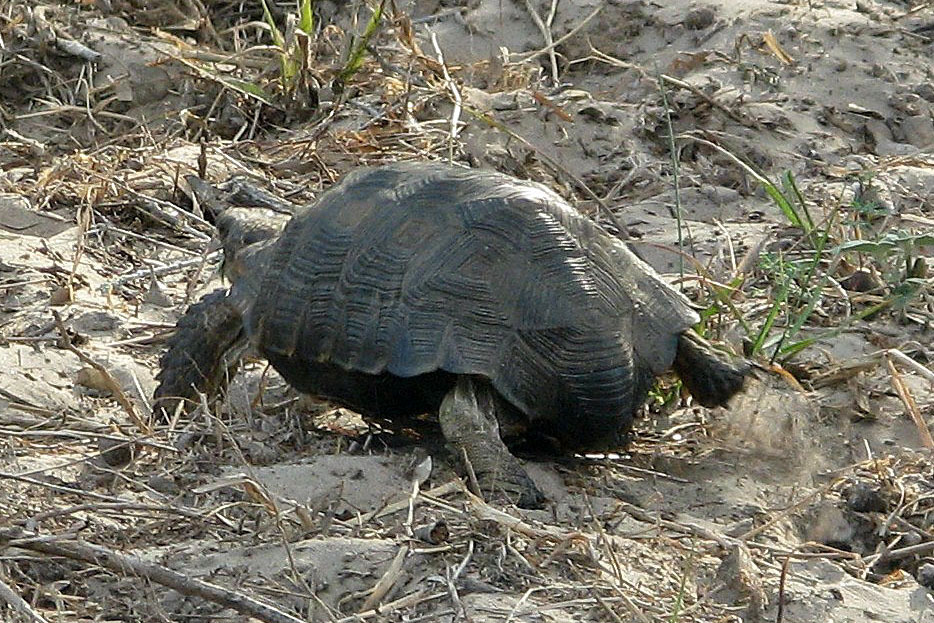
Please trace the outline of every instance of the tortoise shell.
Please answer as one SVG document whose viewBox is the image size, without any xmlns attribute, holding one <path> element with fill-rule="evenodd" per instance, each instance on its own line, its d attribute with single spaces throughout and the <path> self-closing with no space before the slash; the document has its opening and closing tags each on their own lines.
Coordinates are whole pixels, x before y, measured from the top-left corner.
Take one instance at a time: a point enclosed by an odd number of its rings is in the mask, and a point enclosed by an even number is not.
<svg viewBox="0 0 934 623">
<path fill-rule="evenodd" d="M 576 211 L 555 193 L 539 185 L 491 172 L 424 163 L 399 164 L 355 170 L 313 204 L 298 211 L 241 285 L 240 296 L 248 300 L 243 323 L 254 346 L 298 389 L 330 396 L 376 414 L 435 409 L 457 374 L 486 377 L 501 397 L 528 418 L 529 425 L 573 448 L 617 445 L 644 399 L 653 377 L 672 367 L 681 334 L 699 320 L 689 303 L 622 243 Z"/>
</svg>

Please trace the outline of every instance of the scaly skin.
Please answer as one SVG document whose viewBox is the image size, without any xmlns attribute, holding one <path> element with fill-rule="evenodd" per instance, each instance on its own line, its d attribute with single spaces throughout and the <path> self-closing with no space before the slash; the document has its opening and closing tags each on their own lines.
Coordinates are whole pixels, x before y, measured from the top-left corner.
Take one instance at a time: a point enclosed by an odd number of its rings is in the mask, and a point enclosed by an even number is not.
<svg viewBox="0 0 934 623">
<path fill-rule="evenodd" d="M 511 454 L 501 439 L 497 416 L 497 396 L 488 381 L 462 376 L 444 399 L 439 410 L 440 425 L 447 441 L 452 447 L 456 457 L 469 463 L 465 468 L 473 470 L 482 493 L 493 498 L 503 498 L 524 508 L 541 508 L 545 498 L 515 456 Z"/>
<path fill-rule="evenodd" d="M 162 355 L 160 370 L 156 378 L 160 382 L 154 393 L 154 408 L 157 414 L 162 412 L 167 419 L 172 417 L 180 402 L 184 403 L 183 411 L 189 411 L 198 404 L 200 393 L 212 397 L 224 389 L 231 375 L 236 372 L 242 352 L 247 344 L 240 313 L 230 301 L 225 290 L 217 290 L 208 294 L 195 304 L 179 319 L 176 331 L 168 342 L 168 350 Z"/>
<path fill-rule="evenodd" d="M 676 373 L 698 403 L 708 407 L 725 406 L 730 398 L 742 388 L 746 377 L 749 373 L 749 366 L 745 362 L 732 360 L 714 350 L 709 343 L 692 330 L 687 330 L 679 337 L 678 348 L 673 367 Z"/>
</svg>

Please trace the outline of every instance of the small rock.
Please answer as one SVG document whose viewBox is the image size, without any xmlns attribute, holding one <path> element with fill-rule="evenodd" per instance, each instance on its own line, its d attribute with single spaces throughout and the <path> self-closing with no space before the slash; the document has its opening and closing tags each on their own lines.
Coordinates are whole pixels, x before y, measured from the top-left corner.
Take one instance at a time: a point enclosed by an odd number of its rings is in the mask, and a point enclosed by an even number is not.
<svg viewBox="0 0 934 623">
<path fill-rule="evenodd" d="M 620 121 L 615 117 L 609 115 L 603 110 L 596 106 L 590 105 L 581 108 L 578 112 L 579 115 L 586 117 L 597 123 L 616 126 L 620 124 Z"/>
<path fill-rule="evenodd" d="M 103 460 L 108 466 L 119 468 L 124 467 L 132 461 L 135 453 L 135 444 L 127 440 L 102 437 L 98 439 L 98 446 Z"/>
<path fill-rule="evenodd" d="M 112 385 L 102 372 L 96 368 L 88 366 L 81 369 L 77 372 L 75 379 L 75 383 L 85 387 L 102 393 L 108 395 L 112 393 Z"/>
<path fill-rule="evenodd" d="M 889 96 L 888 101 L 890 106 L 896 110 L 903 113 L 908 116 L 916 116 L 922 114 L 922 99 L 919 95 L 912 93 L 897 92 Z"/>
<path fill-rule="evenodd" d="M 875 272 L 864 269 L 858 269 L 851 274 L 838 281 L 845 290 L 865 293 L 884 289 L 884 284 L 880 278 Z"/>
<path fill-rule="evenodd" d="M 923 148 L 928 148 L 934 145 L 934 124 L 929 115 L 914 115 L 903 119 L 899 125 L 907 140 L 912 146 Z"/>
<path fill-rule="evenodd" d="M 63 306 L 73 302 L 73 293 L 70 288 L 63 286 L 57 288 L 51 292 L 49 300 L 49 305 L 54 306 Z"/>
<path fill-rule="evenodd" d="M 700 7 L 689 10 L 682 24 L 690 30 L 702 30 L 712 25 L 715 20 L 715 12 L 709 7 Z"/>
<path fill-rule="evenodd" d="M 847 488 L 844 492 L 844 496 L 848 508 L 856 512 L 885 512 L 888 507 L 878 488 L 864 482 L 859 482 Z"/>
<path fill-rule="evenodd" d="M 168 496 L 177 496 L 181 491 L 179 486 L 171 476 L 159 475 L 158 474 L 149 478 L 147 483 L 150 488 L 160 493 L 162 493 Z"/>
<path fill-rule="evenodd" d="M 148 290 L 142 297 L 143 302 L 149 304 L 159 307 L 170 307 L 175 303 L 165 294 L 163 289 L 157 281 L 153 279 Z"/>
<path fill-rule="evenodd" d="M 918 568 L 917 577 L 918 583 L 927 588 L 934 590 L 934 564 L 930 563 L 925 563 Z"/>
<path fill-rule="evenodd" d="M 720 598 L 733 602 L 740 601 L 747 601 L 745 621 L 759 621 L 766 599 L 765 591 L 763 587 L 761 573 L 748 549 L 745 545 L 739 544 L 734 546 L 728 555 L 723 559 L 716 572 L 716 577 L 731 595 L 727 594 L 720 595 Z"/>
<path fill-rule="evenodd" d="M 807 539 L 816 542 L 833 546 L 846 551 L 852 551 L 850 544 L 854 536 L 854 531 L 841 510 L 829 502 L 825 502 L 818 505 L 813 519 L 808 527 Z"/>
<path fill-rule="evenodd" d="M 914 92 L 922 98 L 929 102 L 934 103 L 934 85 L 928 82 L 922 82 L 914 87 Z"/>
<path fill-rule="evenodd" d="M 118 327 L 119 319 L 115 316 L 107 312 L 101 311 L 91 311 L 82 314 L 74 319 L 71 323 L 72 328 L 80 333 L 101 332 L 108 332 Z"/>
<path fill-rule="evenodd" d="M 246 443 L 243 449 L 245 456 L 250 460 L 251 464 L 258 465 L 270 465 L 276 462 L 280 455 L 280 453 L 276 447 L 263 442 L 253 440 Z"/>
</svg>

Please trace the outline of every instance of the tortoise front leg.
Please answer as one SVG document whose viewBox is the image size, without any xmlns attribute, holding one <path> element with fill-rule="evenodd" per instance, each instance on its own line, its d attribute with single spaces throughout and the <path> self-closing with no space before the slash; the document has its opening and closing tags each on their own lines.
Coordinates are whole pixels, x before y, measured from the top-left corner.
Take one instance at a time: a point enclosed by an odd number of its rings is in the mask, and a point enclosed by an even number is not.
<svg viewBox="0 0 934 623">
<path fill-rule="evenodd" d="M 247 345 L 240 312 L 230 301 L 225 290 L 217 290 L 204 296 L 199 302 L 192 305 L 178 321 L 176 331 L 168 341 L 168 349 L 161 358 L 160 370 L 156 377 L 159 384 L 154 393 L 154 411 L 166 420 L 173 416 L 179 403 L 184 403 L 183 411 L 187 412 L 196 407 L 200 392 L 211 398 L 225 389 L 228 378 L 234 374 Z"/>
<path fill-rule="evenodd" d="M 453 448 L 459 459 L 466 457 L 477 478 L 481 491 L 494 496 L 503 495 L 523 508 L 539 508 L 543 505 L 544 497 L 517 459 L 509 451 L 500 436 L 496 412 L 496 395 L 488 382 L 466 376 L 461 376 L 442 402 L 439 412 L 440 425 L 447 441 Z"/>
</svg>

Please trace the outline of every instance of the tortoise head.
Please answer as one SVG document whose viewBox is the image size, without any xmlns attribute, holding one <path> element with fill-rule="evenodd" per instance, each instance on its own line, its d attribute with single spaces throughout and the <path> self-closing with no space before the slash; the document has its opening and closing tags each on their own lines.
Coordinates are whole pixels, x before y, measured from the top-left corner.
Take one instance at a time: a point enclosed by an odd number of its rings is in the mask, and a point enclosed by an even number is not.
<svg viewBox="0 0 934 623">
<path fill-rule="evenodd" d="M 258 254 L 260 250 L 265 249 L 281 232 L 292 216 L 264 207 L 244 206 L 242 199 L 238 194 L 236 185 L 225 184 L 218 188 L 194 176 L 187 176 L 186 180 L 198 202 L 205 212 L 213 217 L 224 252 L 224 263 L 223 268 L 225 276 L 233 282 L 238 282 L 245 275 L 258 275 L 263 268 L 255 263 L 262 259 Z"/>
<path fill-rule="evenodd" d="M 238 208 L 227 209 L 218 215 L 215 222 L 224 252 L 224 275 L 232 282 L 238 282 L 245 274 L 260 272 L 261 268 L 256 262 L 261 259 L 259 252 L 268 247 L 270 242 L 278 238 L 290 218 L 286 215 L 262 208 Z"/>
</svg>

